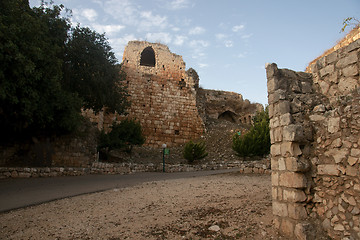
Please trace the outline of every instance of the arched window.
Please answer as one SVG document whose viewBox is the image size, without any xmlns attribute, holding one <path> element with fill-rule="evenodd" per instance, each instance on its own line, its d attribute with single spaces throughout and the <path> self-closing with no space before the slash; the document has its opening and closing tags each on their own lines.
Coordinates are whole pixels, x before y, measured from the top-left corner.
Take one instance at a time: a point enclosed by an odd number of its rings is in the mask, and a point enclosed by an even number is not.
<svg viewBox="0 0 360 240">
<path fill-rule="evenodd" d="M 236 114 L 230 111 L 226 111 L 224 112 L 218 116 L 218 119 L 223 120 L 224 120 L 235 123 L 237 122 L 236 119 Z"/>
<path fill-rule="evenodd" d="M 152 47 L 146 47 L 142 52 L 141 54 L 140 65 L 145 66 L 155 67 L 155 55 L 154 51 Z"/>
</svg>

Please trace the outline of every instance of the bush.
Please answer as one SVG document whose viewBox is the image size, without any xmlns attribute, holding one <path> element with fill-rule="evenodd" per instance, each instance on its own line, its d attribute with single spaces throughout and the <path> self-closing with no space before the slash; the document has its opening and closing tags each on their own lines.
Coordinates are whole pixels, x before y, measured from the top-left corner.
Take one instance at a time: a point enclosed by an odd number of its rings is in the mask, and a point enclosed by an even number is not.
<svg viewBox="0 0 360 240">
<path fill-rule="evenodd" d="M 270 145 L 271 147 L 270 138 L 270 133 L 268 112 L 268 108 L 266 108 L 265 111 L 258 112 L 254 118 L 254 124 L 248 132 L 242 136 L 234 135 L 233 140 L 233 145 L 232 147 L 234 151 L 236 151 L 237 155 L 242 157 L 253 156 L 263 156 L 270 153 Z"/>
<path fill-rule="evenodd" d="M 131 153 L 132 149 L 134 145 L 141 145 L 145 143 L 145 138 L 142 133 L 142 129 L 139 122 L 132 119 L 126 119 L 118 123 L 113 123 L 111 132 L 107 133 L 107 134 L 103 131 L 101 132 L 99 140 L 99 145 L 98 147 L 99 151 L 104 150 L 109 151 L 115 149 L 120 149 L 124 150 L 128 153 Z"/>
<path fill-rule="evenodd" d="M 205 142 L 201 142 L 195 143 L 192 141 L 187 142 L 184 147 L 183 157 L 188 160 L 189 163 L 193 163 L 196 160 L 201 159 L 207 156 L 208 154 L 206 151 L 206 147 Z"/>
</svg>

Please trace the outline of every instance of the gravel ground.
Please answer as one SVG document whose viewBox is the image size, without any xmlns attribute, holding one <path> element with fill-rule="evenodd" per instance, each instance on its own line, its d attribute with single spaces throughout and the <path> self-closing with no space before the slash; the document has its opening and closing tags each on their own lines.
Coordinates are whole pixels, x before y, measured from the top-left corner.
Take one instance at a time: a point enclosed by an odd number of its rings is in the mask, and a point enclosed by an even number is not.
<svg viewBox="0 0 360 240">
<path fill-rule="evenodd" d="M 6 213 L 0 214 L 0 239 L 133 239 L 261 239 L 279 239 L 272 227 L 271 200 L 271 181 L 269 175 L 242 175 L 238 173 L 211 176 L 152 182 L 145 183 L 132 187 L 85 195 L 64 199 Z"/>
</svg>

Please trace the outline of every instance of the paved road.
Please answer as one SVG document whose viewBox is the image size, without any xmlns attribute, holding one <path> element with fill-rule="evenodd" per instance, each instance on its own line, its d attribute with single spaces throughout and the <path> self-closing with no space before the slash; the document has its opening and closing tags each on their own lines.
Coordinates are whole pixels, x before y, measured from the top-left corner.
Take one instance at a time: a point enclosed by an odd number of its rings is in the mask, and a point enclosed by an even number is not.
<svg viewBox="0 0 360 240">
<path fill-rule="evenodd" d="M 10 179 L 0 180 L 0 212 L 6 212 L 11 210 L 25 207 L 64 198 L 71 197 L 83 194 L 92 193 L 117 188 L 121 188 L 133 186 L 144 182 L 195 177 L 238 171 L 238 169 L 230 169 L 228 170 L 200 171 L 196 172 L 163 173 L 159 172 L 145 173 L 138 173 L 127 175 L 91 175 L 68 177 L 39 178 L 19 179 Z"/>
</svg>

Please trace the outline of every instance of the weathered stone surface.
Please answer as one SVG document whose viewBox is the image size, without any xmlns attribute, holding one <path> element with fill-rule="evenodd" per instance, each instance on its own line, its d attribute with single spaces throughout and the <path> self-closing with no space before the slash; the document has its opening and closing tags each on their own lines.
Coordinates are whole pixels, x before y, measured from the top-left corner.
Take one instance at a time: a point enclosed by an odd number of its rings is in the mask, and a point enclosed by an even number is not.
<svg viewBox="0 0 360 240">
<path fill-rule="evenodd" d="M 348 65 L 352 64 L 358 61 L 358 56 L 356 52 L 353 52 L 341 59 L 336 63 L 336 67 L 339 68 L 343 68 Z"/>
<path fill-rule="evenodd" d="M 324 121 L 325 120 L 325 116 L 316 114 L 312 115 L 309 116 L 309 117 L 311 121 L 316 121 L 314 122 L 319 121 Z"/>
<path fill-rule="evenodd" d="M 340 172 L 337 165 L 333 164 L 330 164 L 326 165 L 318 165 L 317 168 L 317 173 L 320 175 L 330 175 L 339 176 Z"/>
<path fill-rule="evenodd" d="M 294 222 L 288 219 L 284 218 L 283 218 L 281 222 L 280 231 L 283 235 L 288 236 L 286 237 L 294 236 L 294 231 L 295 225 L 294 227 Z"/>
<path fill-rule="evenodd" d="M 348 163 L 352 166 L 353 166 L 358 162 L 358 158 L 354 157 L 350 157 L 352 156 L 348 157 Z"/>
<path fill-rule="evenodd" d="M 289 125 L 293 122 L 293 119 L 290 113 L 287 113 L 280 116 L 280 126 L 284 126 Z"/>
<path fill-rule="evenodd" d="M 356 176 L 359 175 L 359 171 L 357 170 L 360 169 L 355 167 L 349 166 L 347 166 L 346 169 L 346 175 L 352 176 Z"/>
<path fill-rule="evenodd" d="M 328 130 L 330 133 L 334 133 L 338 131 L 340 126 L 340 117 L 335 117 L 333 118 L 329 118 L 328 121 Z"/>
<path fill-rule="evenodd" d="M 288 213 L 291 218 L 299 220 L 304 219 L 307 217 L 307 213 L 304 204 L 295 203 L 292 203 L 288 204 Z"/>
<path fill-rule="evenodd" d="M 334 73 L 335 66 L 333 65 L 327 65 L 326 67 L 320 70 L 320 76 L 323 77 L 327 75 L 332 73 L 333 71 Z"/>
<path fill-rule="evenodd" d="M 282 142 L 280 146 L 281 150 L 281 155 L 284 156 L 289 157 L 293 156 L 297 156 L 301 155 L 302 152 L 300 148 L 298 143 L 290 142 Z"/>
<path fill-rule="evenodd" d="M 359 73 L 358 67 L 355 65 L 351 65 L 347 67 L 342 70 L 343 74 L 343 76 L 348 77 L 350 77 L 358 75 Z"/>
<path fill-rule="evenodd" d="M 339 93 L 344 95 L 347 94 L 348 94 L 357 87 L 359 86 L 359 85 L 356 78 L 350 77 L 346 77 L 348 78 L 341 78 L 339 82 L 338 87 Z"/>
<path fill-rule="evenodd" d="M 274 112 L 275 115 L 279 116 L 290 112 L 290 103 L 288 101 L 284 101 L 284 100 L 280 102 L 275 105 Z"/>
<path fill-rule="evenodd" d="M 287 172 L 283 172 L 285 173 L 281 173 L 279 177 L 279 184 L 280 186 L 296 188 L 305 188 L 306 186 L 307 181 L 305 176 L 301 173 Z"/>
<path fill-rule="evenodd" d="M 277 156 L 281 154 L 281 145 L 279 144 L 275 144 L 271 145 L 271 155 L 273 156 Z"/>
<path fill-rule="evenodd" d="M 283 200 L 290 202 L 304 202 L 307 198 L 304 192 L 304 191 L 296 189 L 284 189 L 283 192 Z"/>
<path fill-rule="evenodd" d="M 280 216 L 284 217 L 288 216 L 287 204 L 285 203 L 280 202 L 273 200 L 272 204 L 273 208 L 273 214 L 277 216 Z"/>
<path fill-rule="evenodd" d="M 293 141 L 300 142 L 304 140 L 304 133 L 303 126 L 299 124 L 290 124 L 292 125 L 284 126 L 283 131 L 283 137 L 284 141 Z"/>
<path fill-rule="evenodd" d="M 288 171 L 299 172 L 304 172 L 308 170 L 310 166 L 308 161 L 297 159 L 299 158 L 292 157 L 288 157 L 285 159 L 286 163 L 286 167 Z"/>
</svg>

